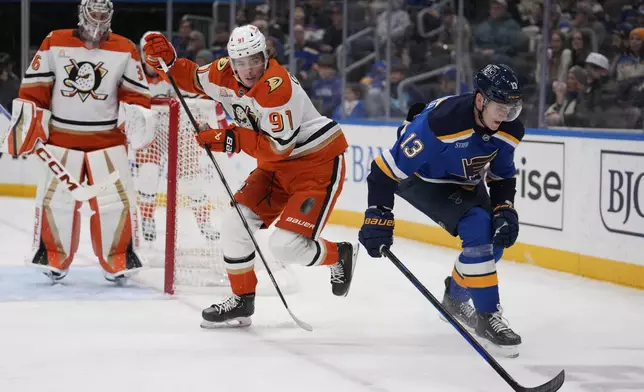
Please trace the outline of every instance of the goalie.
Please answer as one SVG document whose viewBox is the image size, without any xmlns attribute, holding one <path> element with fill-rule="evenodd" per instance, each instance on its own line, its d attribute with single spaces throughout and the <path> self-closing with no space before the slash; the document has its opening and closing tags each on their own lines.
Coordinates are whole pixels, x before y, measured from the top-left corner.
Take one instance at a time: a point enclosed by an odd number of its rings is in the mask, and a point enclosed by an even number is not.
<svg viewBox="0 0 644 392">
<path fill-rule="evenodd" d="M 153 139 L 153 129 L 145 124 L 149 116 L 150 98 L 148 87 L 140 65 L 139 53 L 132 42 L 110 31 L 113 6 L 110 0 L 83 0 L 79 6 L 79 28 L 53 31 L 44 40 L 23 77 L 18 99 L 14 101 L 11 126 L 8 138 L 9 151 L 15 156 L 30 155 L 43 144 L 65 167 L 70 174 L 81 181 L 86 180 L 89 185 L 100 183 L 114 171 L 118 171 L 120 178 L 104 190 L 100 195 L 88 200 L 93 213 L 90 219 L 92 246 L 108 281 L 121 282 L 143 266 L 137 251 L 138 245 L 136 205 L 133 184 L 130 174 L 126 149 L 127 137 L 134 148 L 143 148 Z M 49 170 L 39 184 L 36 197 L 36 216 L 33 247 L 29 262 L 46 270 L 45 274 L 55 281 L 64 278 L 78 249 L 80 225 L 79 209 L 82 203 L 74 198 Z M 136 130 L 126 136 L 125 131 Z"/>
</svg>

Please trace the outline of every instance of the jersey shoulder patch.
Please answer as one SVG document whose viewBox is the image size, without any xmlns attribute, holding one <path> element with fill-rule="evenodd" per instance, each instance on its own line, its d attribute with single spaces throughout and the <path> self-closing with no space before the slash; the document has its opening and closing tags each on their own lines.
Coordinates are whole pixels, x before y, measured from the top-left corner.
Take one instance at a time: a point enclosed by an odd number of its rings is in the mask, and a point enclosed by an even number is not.
<svg viewBox="0 0 644 392">
<path fill-rule="evenodd" d="M 82 41 L 75 35 L 75 29 L 61 29 L 51 31 L 44 40 L 40 50 L 46 50 L 52 47 L 82 47 L 83 45 Z"/>
<path fill-rule="evenodd" d="M 230 59 L 228 56 L 217 59 L 211 63 L 202 66 L 197 69 L 197 75 L 208 73 L 208 81 L 219 86 L 223 86 L 228 85 L 224 82 L 228 80 L 232 82 L 235 80 L 230 63 Z M 234 89 L 234 86 L 228 86 L 230 87 Z"/>
<path fill-rule="evenodd" d="M 521 141 L 525 134 L 525 128 L 520 120 L 517 119 L 511 122 L 502 123 L 497 133 L 496 134 L 502 137 L 511 144 L 515 147 Z"/>
<path fill-rule="evenodd" d="M 427 120 L 432 131 L 439 139 L 448 138 L 458 135 L 460 137 L 473 131 L 475 124 L 473 106 L 473 97 L 469 94 L 446 97 L 433 101 L 437 103 L 433 105 L 430 103 L 427 107 L 428 115 Z"/>
<path fill-rule="evenodd" d="M 101 44 L 101 48 L 107 50 L 116 52 L 129 53 L 136 60 L 140 60 L 140 54 L 135 45 L 132 41 L 125 37 L 115 33 L 110 32 L 107 41 Z"/>
<path fill-rule="evenodd" d="M 287 70 L 273 59 L 270 59 L 268 68 L 265 73 L 253 88 L 249 91 L 248 96 L 254 98 L 261 107 L 278 107 L 287 104 L 291 99 L 295 82 Z"/>
</svg>

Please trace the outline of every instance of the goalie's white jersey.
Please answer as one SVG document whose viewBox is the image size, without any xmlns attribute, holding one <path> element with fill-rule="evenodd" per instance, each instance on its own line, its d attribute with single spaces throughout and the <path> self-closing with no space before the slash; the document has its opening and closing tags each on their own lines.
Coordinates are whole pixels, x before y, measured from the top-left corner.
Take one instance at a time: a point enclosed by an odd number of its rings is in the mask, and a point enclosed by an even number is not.
<svg viewBox="0 0 644 392">
<path fill-rule="evenodd" d="M 126 144 L 126 135 L 117 127 L 120 102 L 150 107 L 150 95 L 148 85 L 140 61 L 139 53 L 134 44 L 120 35 L 109 33 L 107 40 L 101 42 L 97 49 L 88 50 L 75 29 L 53 31 L 44 40 L 24 76 L 19 94 L 20 98 L 35 102 L 37 106 L 51 111 L 50 135 L 48 143 L 71 149 L 89 151 Z"/>
</svg>

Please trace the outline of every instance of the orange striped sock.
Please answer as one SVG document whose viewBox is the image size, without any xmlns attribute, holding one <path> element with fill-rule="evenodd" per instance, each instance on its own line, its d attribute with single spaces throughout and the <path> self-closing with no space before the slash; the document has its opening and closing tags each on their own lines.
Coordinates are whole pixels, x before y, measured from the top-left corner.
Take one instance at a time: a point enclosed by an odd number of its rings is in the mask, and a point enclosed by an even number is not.
<svg viewBox="0 0 644 392">
<path fill-rule="evenodd" d="M 326 248 L 326 256 L 320 265 L 331 265 L 336 264 L 339 260 L 339 256 L 338 247 L 336 243 L 323 239 L 321 239 L 322 244 L 320 244 Z"/>
</svg>

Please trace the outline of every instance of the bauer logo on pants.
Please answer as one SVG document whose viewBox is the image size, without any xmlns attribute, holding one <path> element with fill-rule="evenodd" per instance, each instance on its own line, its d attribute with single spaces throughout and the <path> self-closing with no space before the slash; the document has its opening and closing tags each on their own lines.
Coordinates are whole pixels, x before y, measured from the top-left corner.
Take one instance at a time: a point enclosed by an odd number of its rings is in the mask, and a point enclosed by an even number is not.
<svg viewBox="0 0 644 392">
<path fill-rule="evenodd" d="M 640 153 L 602 150 L 600 162 L 601 171 L 600 176 L 600 209 L 602 221 L 607 230 L 616 233 L 644 237 L 644 154 Z"/>
</svg>

